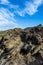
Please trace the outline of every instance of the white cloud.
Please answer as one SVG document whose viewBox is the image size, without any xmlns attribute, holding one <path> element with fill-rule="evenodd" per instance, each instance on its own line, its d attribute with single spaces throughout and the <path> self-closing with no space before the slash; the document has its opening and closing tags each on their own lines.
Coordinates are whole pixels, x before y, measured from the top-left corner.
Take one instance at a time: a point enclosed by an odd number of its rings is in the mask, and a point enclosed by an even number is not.
<svg viewBox="0 0 43 65">
<path fill-rule="evenodd" d="M 15 19 L 14 18 L 14 13 L 10 12 L 9 10 L 4 8 L 0 8 L 0 31 L 2 27 L 2 29 L 7 29 L 17 27 L 17 24 Z"/>
<path fill-rule="evenodd" d="M 25 5 L 26 6 L 25 9 L 26 13 L 30 15 L 34 15 L 37 11 L 38 13 L 38 7 L 42 4 L 42 0 L 33 0 L 33 2 L 26 2 Z"/>
<path fill-rule="evenodd" d="M 1 4 L 6 5 L 10 8 L 17 9 L 20 7 L 17 5 L 13 4 L 8 0 L 1 0 L 0 3 Z"/>
<path fill-rule="evenodd" d="M 37 11 L 38 13 L 38 8 L 42 3 L 43 5 L 43 0 L 31 0 L 30 2 L 28 1 L 25 2 L 25 8 L 22 10 L 20 11 L 19 9 L 17 12 L 20 16 L 24 16 L 25 14 L 32 15 L 34 15 Z"/>
<path fill-rule="evenodd" d="M 9 4 L 9 1 L 7 0 L 1 0 L 0 3 L 3 4 Z"/>
<path fill-rule="evenodd" d="M 33 0 L 33 2 L 36 6 L 40 6 L 38 5 L 42 4 L 43 0 Z"/>
<path fill-rule="evenodd" d="M 38 11 L 36 6 L 32 3 L 27 2 L 25 5 L 26 5 L 25 10 L 24 8 L 25 13 L 30 14 L 28 15 L 32 15 Z"/>
<path fill-rule="evenodd" d="M 24 16 L 25 12 L 24 10 L 22 11 L 18 11 L 20 10 L 16 11 L 17 14 L 21 16 Z"/>
<path fill-rule="evenodd" d="M 38 13 L 38 8 L 43 2 L 43 0 L 37 0 L 25 1 L 24 7 L 25 6 L 22 10 L 19 6 L 19 5 L 10 4 L 12 3 L 8 0 L 1 0 L 1 3 L 5 5 L 8 5 L 9 8 L 14 10 L 14 13 L 16 13 L 21 16 L 25 16 L 25 14 L 32 15 L 34 15 L 37 11 Z"/>
<path fill-rule="evenodd" d="M 3 30 L 11 28 L 18 27 L 17 19 L 16 21 L 14 17 L 15 17 L 15 15 L 13 11 L 12 13 L 9 9 L 13 10 L 11 9 L 15 10 L 19 7 L 16 5 L 10 4 L 12 3 L 8 0 L 0 0 L 0 4 L 2 4 L 6 6 L 7 4 L 8 8 L 4 8 L 3 5 L 0 9 L 0 30 Z"/>
</svg>

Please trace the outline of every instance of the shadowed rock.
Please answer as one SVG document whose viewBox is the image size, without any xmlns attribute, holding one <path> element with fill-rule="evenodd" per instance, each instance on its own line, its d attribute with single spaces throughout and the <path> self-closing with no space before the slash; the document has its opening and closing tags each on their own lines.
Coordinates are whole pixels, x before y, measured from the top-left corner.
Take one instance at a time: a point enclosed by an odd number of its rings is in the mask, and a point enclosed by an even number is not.
<svg viewBox="0 0 43 65">
<path fill-rule="evenodd" d="M 43 27 L 40 23 L 40 25 L 33 27 L 29 27 L 24 29 L 18 28 L 17 28 L 10 30 L 4 31 L 7 33 L 5 35 L 0 38 L 0 65 L 43 65 Z"/>
</svg>

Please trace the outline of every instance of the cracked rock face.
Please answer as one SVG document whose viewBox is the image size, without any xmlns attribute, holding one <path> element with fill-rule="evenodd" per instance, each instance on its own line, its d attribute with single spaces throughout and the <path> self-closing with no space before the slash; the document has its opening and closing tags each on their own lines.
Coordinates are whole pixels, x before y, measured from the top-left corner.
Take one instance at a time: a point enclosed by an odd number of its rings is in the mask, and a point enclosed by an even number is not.
<svg viewBox="0 0 43 65">
<path fill-rule="evenodd" d="M 34 27 L 30 28 L 32 27 L 23 29 L 17 28 L 16 28 L 12 30 L 7 30 L 5 35 L 0 38 L 0 65 L 43 65 L 43 26 L 39 25 L 40 26 Z"/>
</svg>

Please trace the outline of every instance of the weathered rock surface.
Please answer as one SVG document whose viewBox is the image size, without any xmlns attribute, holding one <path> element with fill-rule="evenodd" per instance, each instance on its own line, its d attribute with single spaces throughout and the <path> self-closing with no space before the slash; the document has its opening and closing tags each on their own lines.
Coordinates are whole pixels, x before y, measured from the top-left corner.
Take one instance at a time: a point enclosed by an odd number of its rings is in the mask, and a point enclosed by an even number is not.
<svg viewBox="0 0 43 65">
<path fill-rule="evenodd" d="M 36 27 L 32 27 L 24 29 L 16 28 L 12 30 L 7 30 L 5 35 L 0 38 L 0 65 L 43 65 L 43 26 L 39 25 Z"/>
</svg>

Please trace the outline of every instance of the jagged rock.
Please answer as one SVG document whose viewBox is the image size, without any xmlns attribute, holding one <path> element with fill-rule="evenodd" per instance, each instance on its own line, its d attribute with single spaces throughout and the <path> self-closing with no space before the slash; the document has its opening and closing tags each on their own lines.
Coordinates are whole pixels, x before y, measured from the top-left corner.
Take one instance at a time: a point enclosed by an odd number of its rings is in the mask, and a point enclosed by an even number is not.
<svg viewBox="0 0 43 65">
<path fill-rule="evenodd" d="M 40 46 L 36 46 L 38 47 L 32 48 L 34 49 L 30 51 L 32 51 L 32 55 L 33 55 L 39 52 L 40 48 Z"/>
<path fill-rule="evenodd" d="M 0 38 L 0 65 L 39 65 L 43 64 L 43 29 L 42 25 L 39 25 L 35 27 L 29 27 L 25 29 L 23 29 L 17 28 L 5 31 L 7 33 L 5 35 Z"/>
<path fill-rule="evenodd" d="M 40 53 L 42 58 L 43 58 L 43 49 L 42 49 L 38 52 Z"/>
</svg>

